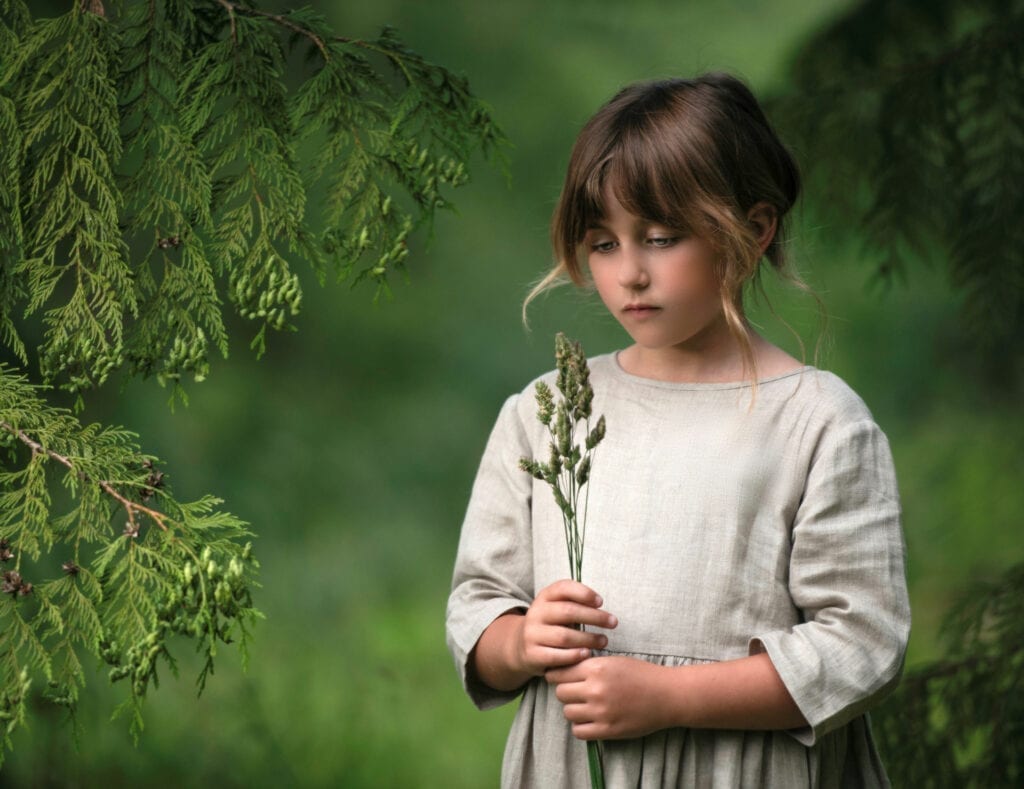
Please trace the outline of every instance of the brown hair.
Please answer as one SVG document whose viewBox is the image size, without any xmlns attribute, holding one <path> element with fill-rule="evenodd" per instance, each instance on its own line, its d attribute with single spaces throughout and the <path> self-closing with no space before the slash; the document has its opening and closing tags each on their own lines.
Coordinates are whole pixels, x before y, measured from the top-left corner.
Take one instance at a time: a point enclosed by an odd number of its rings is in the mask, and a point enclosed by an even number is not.
<svg viewBox="0 0 1024 789">
<path fill-rule="evenodd" d="M 816 299 L 823 322 L 826 314 L 820 298 L 787 266 L 785 216 L 797 201 L 802 181 L 796 162 L 774 132 L 752 92 L 741 80 L 725 72 L 710 72 L 691 79 L 674 78 L 633 83 L 622 89 L 584 125 L 572 150 L 565 182 L 551 222 L 551 239 L 557 263 L 532 289 L 523 303 L 523 323 L 529 303 L 541 293 L 569 279 L 581 288 L 587 284 L 580 261 L 581 245 L 589 227 L 604 218 L 602 190 L 606 183 L 614 184 L 616 197 L 626 210 L 649 221 L 702 237 L 710 243 L 718 261 L 723 312 L 730 330 L 740 344 L 745 370 L 752 370 L 755 391 L 758 377 L 748 328 L 743 312 L 743 287 L 750 281 L 766 299 L 759 277 L 762 257 L 783 277 Z M 769 204 L 776 214 L 776 232 L 762 256 L 755 227 L 747 219 L 748 210 L 760 201 Z"/>
</svg>

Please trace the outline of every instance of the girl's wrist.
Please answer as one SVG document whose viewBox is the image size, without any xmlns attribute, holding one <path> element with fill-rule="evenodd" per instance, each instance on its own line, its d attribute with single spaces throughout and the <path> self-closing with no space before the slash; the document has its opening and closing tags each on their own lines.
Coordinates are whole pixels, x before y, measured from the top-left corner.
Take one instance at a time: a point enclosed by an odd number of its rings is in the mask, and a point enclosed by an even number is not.
<svg viewBox="0 0 1024 789">
<path fill-rule="evenodd" d="M 660 720 L 659 728 L 691 728 L 697 725 L 693 710 L 696 690 L 690 680 L 689 666 L 659 666 L 653 696 L 658 706 L 657 715 Z"/>
<path fill-rule="evenodd" d="M 708 716 L 703 711 L 707 701 L 707 689 L 694 667 L 685 665 L 670 668 L 672 681 L 665 691 L 666 702 L 670 707 L 671 725 L 676 727 L 693 728 L 702 728 Z"/>
<path fill-rule="evenodd" d="M 506 692 L 516 690 L 530 680 L 533 676 L 523 667 L 519 657 L 522 629 L 524 621 L 522 611 L 517 609 L 501 615 L 491 623 L 481 636 L 473 652 L 472 658 L 474 671 L 478 679 L 495 690 Z"/>
<path fill-rule="evenodd" d="M 513 680 L 519 680 L 519 685 L 524 684 L 537 675 L 526 665 L 523 644 L 523 630 L 526 620 L 524 613 L 517 610 L 504 615 L 505 637 L 503 643 L 503 664 Z"/>
</svg>

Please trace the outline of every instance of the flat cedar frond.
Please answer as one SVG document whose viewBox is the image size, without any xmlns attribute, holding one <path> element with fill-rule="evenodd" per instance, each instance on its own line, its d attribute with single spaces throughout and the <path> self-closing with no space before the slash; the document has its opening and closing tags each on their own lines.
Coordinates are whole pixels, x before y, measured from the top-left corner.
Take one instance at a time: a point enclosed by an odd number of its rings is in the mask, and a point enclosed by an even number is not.
<svg viewBox="0 0 1024 789">
<path fill-rule="evenodd" d="M 1024 5 L 1020 2 L 965 3 L 954 0 L 914 0 L 897 4 L 873 1 L 855 4 L 805 41 L 792 58 L 788 81 L 792 87 L 765 102 L 766 111 L 800 154 L 814 211 L 822 211 L 830 233 L 863 249 L 875 265 L 875 285 L 909 280 L 914 264 L 943 268 L 950 285 L 962 294 L 962 319 L 969 338 L 960 362 L 985 368 L 992 385 L 1011 392 L 1022 383 L 1024 360 L 1019 339 L 1024 333 L 1024 227 L 1019 220 L 1024 203 L 1020 185 L 1024 178 L 1024 112 Z"/>
<path fill-rule="evenodd" d="M 23 257 L 13 260 L 12 275 L 27 281 L 28 313 L 45 307 L 60 288 L 71 295 L 45 312 L 46 333 L 40 365 L 45 378 L 67 375 L 69 389 L 76 391 L 100 382 L 123 361 L 123 330 L 125 318 L 137 314 L 126 248 L 119 225 L 123 202 L 113 174 L 121 154 L 117 101 L 110 78 L 116 62 L 116 38 L 105 29 L 103 20 L 91 14 L 72 13 L 55 19 L 35 22 L 11 68 L 4 76 L 21 126 L 20 161 L 24 235 Z"/>
<path fill-rule="evenodd" d="M 229 354 L 224 304 L 257 327 L 250 346 L 262 354 L 269 331 L 288 329 L 303 304 L 298 265 L 308 262 L 323 283 L 329 262 L 354 284 L 370 277 L 378 299 L 395 270 L 404 271 L 411 235 L 449 203 L 448 192 L 469 180 L 469 159 L 478 149 L 508 172 L 502 149 L 508 143 L 485 104 L 470 94 L 467 82 L 407 49 L 390 27 L 372 42 L 340 37 L 310 8 L 276 14 L 237 0 L 128 0 L 69 4 L 67 14 L 34 20 L 24 0 L 0 0 L 0 342 L 27 367 L 37 358 L 42 383 L 81 395 L 119 371 L 153 377 L 185 401 L 184 379 L 200 382 L 209 374 L 211 353 Z M 21 375 L 0 364 L 0 739 L 9 746 L 11 733 L 25 721 L 31 695 L 73 711 L 84 680 L 83 665 L 97 655 L 130 690 L 124 706 L 136 734 L 142 727 L 141 703 L 162 662 L 174 670 L 171 635 L 192 639 L 203 658 L 199 689 L 212 672 L 218 643 L 238 642 L 243 656 L 256 611 L 251 598 L 255 568 L 245 526 L 209 495 L 187 504 L 170 495 L 154 458 L 142 454 L 128 431 L 80 424 L 72 413 L 49 406 Z M 307 194 L 322 185 L 326 193 L 315 230 L 306 215 Z M 299 81 L 284 79 L 297 48 L 306 56 Z M 27 349 L 23 337 L 40 335 L 25 319 L 43 322 L 39 349 Z"/>
<path fill-rule="evenodd" d="M 39 680 L 47 690 L 42 699 L 73 709 L 84 681 L 82 662 L 86 654 L 109 664 L 111 681 L 127 679 L 133 732 L 141 730 L 141 704 L 162 660 L 172 667 L 171 640 L 175 634 L 193 640 L 205 660 L 200 681 L 210 672 L 218 644 L 247 639 L 250 622 L 259 616 L 250 597 L 257 565 L 245 540 L 250 534 L 242 520 L 217 509 L 220 500 L 207 496 L 193 502 L 179 502 L 170 494 L 154 458 L 141 454 L 133 434 L 120 428 L 81 425 L 71 413 L 47 405 L 23 378 L 0 364 L 0 431 L 9 454 L 0 467 L 0 566 L 4 575 L 0 604 L 0 721 L 5 745 L 16 724 L 24 720 L 27 681 Z M 55 483 L 63 486 L 71 503 L 58 505 L 49 492 Z"/>
<path fill-rule="evenodd" d="M 265 35 L 264 24 L 242 16 L 235 21 L 232 37 L 207 45 L 197 57 L 181 85 L 179 99 L 184 128 L 208 164 L 215 186 L 212 197 L 215 228 L 211 251 L 217 270 L 229 272 L 229 294 L 243 317 L 263 323 L 254 343 L 260 354 L 264 351 L 266 328 L 282 329 L 298 311 L 301 299 L 297 276 L 291 270 L 288 257 L 304 248 L 305 189 L 297 170 L 291 141 L 294 135 L 287 111 L 286 92 L 282 79 L 284 53 L 276 39 Z M 220 110 L 216 118 L 210 117 L 213 106 Z"/>
<path fill-rule="evenodd" d="M 212 182 L 200 153 L 180 127 L 177 110 L 177 70 L 184 54 L 184 41 L 180 32 L 168 23 L 163 6 L 131 6 L 126 13 L 125 46 L 132 55 L 124 61 L 121 75 L 122 123 L 127 158 L 137 163 L 124 177 L 123 191 L 130 212 L 128 233 L 134 238 L 136 248 L 145 250 L 136 267 L 136 290 L 141 315 L 132 328 L 128 343 L 128 360 L 133 372 L 156 375 L 161 384 L 176 383 L 189 372 L 197 382 L 204 379 L 209 370 L 208 347 L 211 343 L 226 358 L 229 344 L 222 317 L 214 273 L 202 235 L 214 227 L 211 214 Z"/>
<path fill-rule="evenodd" d="M 442 193 L 443 186 L 456 187 L 469 181 L 464 152 L 480 146 L 485 154 L 501 162 L 506 141 L 482 102 L 470 95 L 466 81 L 423 59 L 402 45 L 392 28 L 386 27 L 374 42 L 334 38 L 326 47 L 329 54 L 318 73 L 296 96 L 292 109 L 298 125 L 307 134 L 325 137 L 311 168 L 314 179 L 331 171 L 324 220 L 327 227 L 328 252 L 335 257 L 341 277 L 352 277 L 353 286 L 368 277 L 378 283 L 376 296 L 388 292 L 386 275 L 392 268 L 404 269 L 410 234 L 426 223 L 432 235 L 434 211 L 452 206 Z M 400 77 L 403 90 L 399 95 L 364 59 L 367 53 L 386 59 Z M 396 184 L 413 200 L 414 213 L 394 204 L 391 193 Z M 365 254 L 371 258 L 362 268 L 358 266 Z"/>
<path fill-rule="evenodd" d="M 22 0 L 0 0 L 0 50 L 11 53 L 0 66 L 0 263 L 0 340 L 26 364 L 29 359 L 13 316 L 42 312 L 47 327 L 39 358 L 43 379 L 78 394 L 101 383 L 118 370 L 155 377 L 184 399 L 184 379 L 203 380 L 209 372 L 209 355 L 229 353 L 222 305 L 228 303 L 257 329 L 250 345 L 262 354 L 269 331 L 289 329 L 303 302 L 296 265 L 307 261 L 324 282 L 328 260 L 354 285 L 368 278 L 375 283 L 374 299 L 390 291 L 389 278 L 396 270 L 404 276 L 411 236 L 425 225 L 431 234 L 436 210 L 453 208 L 447 192 L 469 181 L 469 159 L 477 149 L 507 172 L 506 139 L 486 104 L 471 94 L 466 80 L 410 51 L 391 27 L 370 41 L 340 37 L 310 8 L 276 14 L 235 0 L 135 0 L 105 4 L 103 17 L 78 2 L 62 17 L 32 20 Z M 304 75 L 295 85 L 284 80 L 289 53 L 305 47 Z M 313 229 L 306 214 L 306 194 L 321 183 L 327 191 Z"/>
<path fill-rule="evenodd" d="M 15 304 L 24 299 L 26 294 L 20 279 L 12 274 L 13 262 L 21 256 L 24 240 L 19 208 L 20 200 L 20 188 L 18 168 L 18 150 L 21 144 L 21 137 L 14 102 L 0 93 L 0 138 L 6 142 L 0 149 L 0 342 L 9 347 L 23 363 L 27 363 L 27 351 L 11 316 Z M 0 51 L 9 51 L 15 46 L 17 39 L 0 22 Z M 5 31 L 10 35 L 4 36 Z"/>
<path fill-rule="evenodd" d="M 879 744 L 894 786 L 920 786 L 977 789 L 999 786 L 1020 786 L 1024 780 L 1024 695 L 1019 691 L 1024 685 L 1024 564 L 1018 564 L 992 582 L 981 582 L 964 591 L 945 620 L 943 631 L 947 649 L 944 658 L 908 672 L 893 695 L 872 715 Z"/>
</svg>

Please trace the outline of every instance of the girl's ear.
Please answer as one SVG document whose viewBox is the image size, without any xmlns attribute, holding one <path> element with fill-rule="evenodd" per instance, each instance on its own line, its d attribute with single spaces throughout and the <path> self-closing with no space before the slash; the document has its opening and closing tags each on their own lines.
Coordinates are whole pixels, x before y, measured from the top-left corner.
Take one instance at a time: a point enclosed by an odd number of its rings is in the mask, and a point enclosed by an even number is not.
<svg viewBox="0 0 1024 789">
<path fill-rule="evenodd" d="M 758 237 L 760 252 L 762 256 L 775 235 L 777 223 L 777 214 L 775 208 L 767 202 L 761 201 L 752 206 L 747 215 L 748 219 L 755 229 Z"/>
</svg>

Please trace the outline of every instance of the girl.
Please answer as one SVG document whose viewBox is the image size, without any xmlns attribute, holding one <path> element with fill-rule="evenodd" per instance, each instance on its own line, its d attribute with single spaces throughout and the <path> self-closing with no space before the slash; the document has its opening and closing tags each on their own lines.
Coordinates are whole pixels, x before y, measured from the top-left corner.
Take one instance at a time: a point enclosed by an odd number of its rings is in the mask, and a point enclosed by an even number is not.
<svg viewBox="0 0 1024 789">
<path fill-rule="evenodd" d="M 547 430 L 537 419 L 533 382 L 504 402 L 486 446 L 463 523 L 447 614 L 447 639 L 468 695 L 483 710 L 522 696 L 503 759 L 503 787 L 588 787 L 585 740 L 604 740 L 604 770 L 608 787 L 871 787 L 888 785 L 864 712 L 894 686 L 902 668 L 910 621 L 897 484 L 889 444 L 860 397 L 835 375 L 803 364 L 755 333 L 743 312 L 743 286 L 755 282 L 762 260 L 783 273 L 784 217 L 799 196 L 800 174 L 746 85 L 729 74 L 709 73 L 696 78 L 643 82 L 623 89 L 585 125 L 574 147 L 551 229 L 557 264 L 526 300 L 565 278 L 592 287 L 634 341 L 627 348 L 590 359 L 594 414 L 606 416 L 607 434 L 596 450 L 590 479 L 583 584 L 568 580 L 561 516 L 548 486 L 517 467 L 519 457 L 548 457 Z M 555 389 L 554 370 L 540 377 Z"/>
</svg>

